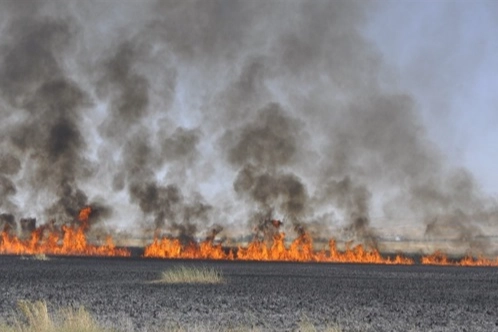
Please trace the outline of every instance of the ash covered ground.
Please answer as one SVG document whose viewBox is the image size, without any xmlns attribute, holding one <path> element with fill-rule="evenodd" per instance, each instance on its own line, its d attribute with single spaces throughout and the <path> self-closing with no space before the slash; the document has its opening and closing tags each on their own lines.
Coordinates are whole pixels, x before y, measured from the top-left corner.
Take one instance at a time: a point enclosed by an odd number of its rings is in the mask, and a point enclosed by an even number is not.
<svg viewBox="0 0 498 332">
<path fill-rule="evenodd" d="M 10 256 L 0 256 L 0 319 L 8 320 L 12 319 L 17 301 L 22 299 L 35 300 L 45 299 L 51 309 L 68 306 L 85 306 L 102 324 L 112 324 L 124 330 L 137 331 L 149 331 L 167 326 L 204 327 L 208 330 L 224 327 L 252 326 L 265 330 L 289 331 L 297 329 L 299 320 L 307 319 L 319 329 L 328 325 L 339 324 L 343 331 L 498 331 L 498 284 L 496 268 L 464 268 L 450 267 L 323 264 L 156 260 L 135 258 L 52 258 L 46 262 Z M 219 285 L 172 285 L 148 283 L 159 278 L 162 271 L 179 264 L 191 266 L 206 266 L 221 269 L 227 281 Z"/>
</svg>

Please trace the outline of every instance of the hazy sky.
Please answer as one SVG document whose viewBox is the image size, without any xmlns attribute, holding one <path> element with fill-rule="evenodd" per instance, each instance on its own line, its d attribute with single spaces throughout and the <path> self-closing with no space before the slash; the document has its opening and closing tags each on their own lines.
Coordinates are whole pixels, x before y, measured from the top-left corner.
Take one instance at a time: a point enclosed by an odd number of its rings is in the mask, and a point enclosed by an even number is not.
<svg viewBox="0 0 498 332">
<path fill-rule="evenodd" d="M 371 12 L 365 32 L 382 53 L 386 63 L 400 89 L 407 89 L 415 96 L 429 133 L 441 149 L 454 164 L 466 166 L 476 177 L 484 190 L 498 196 L 498 1 L 460 1 L 380 1 L 377 10 Z"/>
</svg>

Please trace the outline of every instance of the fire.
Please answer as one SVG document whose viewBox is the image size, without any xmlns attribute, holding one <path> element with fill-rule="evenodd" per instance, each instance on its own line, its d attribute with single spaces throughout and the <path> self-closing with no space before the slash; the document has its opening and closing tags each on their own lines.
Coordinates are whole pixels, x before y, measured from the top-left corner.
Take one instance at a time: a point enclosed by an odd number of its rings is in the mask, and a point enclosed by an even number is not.
<svg viewBox="0 0 498 332">
<path fill-rule="evenodd" d="M 19 237 L 9 234 L 5 229 L 0 235 L 0 254 L 29 255 L 43 254 L 54 255 L 70 255 L 93 256 L 130 256 L 130 252 L 125 249 L 116 248 L 111 237 L 108 237 L 105 244 L 100 246 L 90 244 L 87 240 L 86 233 L 89 227 L 88 221 L 91 213 L 91 207 L 85 207 L 79 212 L 78 219 L 81 225 L 73 226 L 63 225 L 60 230 L 42 225 L 32 231 L 28 239 L 20 239 Z"/>
<path fill-rule="evenodd" d="M 498 266 L 498 258 L 493 259 L 489 259 L 484 257 L 480 257 L 474 258 L 471 256 L 467 256 L 457 262 L 459 266 Z"/>
<path fill-rule="evenodd" d="M 92 210 L 90 206 L 87 206 L 80 210 L 79 214 L 78 215 L 78 219 L 81 223 L 83 228 L 85 228 L 85 230 L 88 226 L 88 221 Z"/>
<path fill-rule="evenodd" d="M 430 255 L 424 256 L 421 259 L 421 263 L 425 265 L 451 265 L 451 263 L 446 255 L 440 251 L 437 251 Z"/>
<path fill-rule="evenodd" d="M 89 206 L 82 208 L 79 213 L 78 217 L 79 221 L 83 222 L 87 222 L 92 211 L 91 207 Z"/>
<path fill-rule="evenodd" d="M 331 262 L 355 263 L 387 264 L 392 265 L 396 264 L 399 265 L 410 265 L 414 264 L 414 260 L 410 258 L 397 255 L 393 258 L 387 257 L 382 256 L 377 249 L 367 250 L 361 245 L 357 245 L 351 249 L 349 247 L 343 252 L 339 252 L 336 247 L 334 239 L 329 242 Z"/>
<path fill-rule="evenodd" d="M 205 241 L 198 244 L 191 243 L 185 246 L 181 244 L 180 240 L 176 239 L 164 238 L 161 239 L 155 238 L 151 244 L 145 248 L 144 255 L 145 257 L 168 258 L 199 259 L 228 260 L 233 259 L 233 254 L 230 252 L 226 254 L 221 246 L 221 244 L 215 245 L 209 241 Z"/>
<path fill-rule="evenodd" d="M 411 258 L 400 255 L 392 257 L 383 257 L 376 248 L 368 249 L 361 245 L 357 245 L 353 247 L 347 246 L 343 252 L 338 249 L 335 240 L 330 240 L 327 249 L 319 251 L 314 250 L 313 239 L 302 227 L 295 227 L 299 236 L 286 247 L 285 242 L 285 233 L 279 232 L 273 235 L 273 241 L 269 244 L 256 237 L 246 246 L 238 246 L 235 250 L 223 249 L 221 244 L 213 244 L 214 236 L 209 236 L 207 240 L 199 243 L 191 243 L 184 245 L 177 239 L 156 237 L 152 243 L 145 248 L 144 257 L 166 258 L 173 259 L 202 259 L 225 260 L 260 261 L 320 262 L 339 263 L 358 263 L 400 265 L 412 265 L 416 262 Z M 458 261 L 452 261 L 443 252 L 437 251 L 433 254 L 421 257 L 421 263 L 425 265 L 483 266 L 498 266 L 498 259 L 492 260 L 482 257 L 475 258 L 468 256 Z M 282 223 L 272 219 L 269 223 L 278 230 Z"/>
<path fill-rule="evenodd" d="M 481 256 L 476 258 L 469 255 L 459 260 L 453 260 L 449 259 L 447 255 L 439 251 L 437 251 L 430 255 L 425 256 L 421 258 L 421 263 L 425 265 L 433 265 L 456 266 L 489 266 L 498 266 L 498 258 L 493 259 L 489 259 Z"/>
<path fill-rule="evenodd" d="M 153 243 L 145 248 L 144 257 L 202 259 L 270 261 L 315 262 L 365 263 L 384 264 L 399 264 L 410 265 L 415 263 L 412 259 L 399 256 L 394 258 L 384 257 L 376 250 L 367 250 L 361 245 L 356 246 L 343 252 L 338 251 L 334 240 L 329 241 L 329 250 L 317 251 L 313 250 L 313 242 L 311 237 L 307 232 L 302 232 L 287 248 L 285 244 L 285 233 L 277 233 L 273 239 L 273 243 L 269 246 L 258 238 L 250 242 L 247 247 L 238 246 L 235 251 L 230 250 L 224 251 L 220 244 L 214 244 L 209 241 L 202 242 L 198 245 L 192 244 L 182 245 L 179 240 L 166 238 L 161 239 L 155 238 Z"/>
<path fill-rule="evenodd" d="M 153 242 L 144 248 L 144 257 L 175 259 L 237 260 L 248 261 L 270 261 L 348 263 L 412 265 L 416 262 L 411 258 L 400 255 L 393 257 L 385 257 L 375 248 L 367 248 L 362 245 L 351 246 L 347 245 L 345 250 L 339 250 L 334 239 L 330 240 L 327 248 L 318 251 L 314 249 L 314 244 L 311 235 L 301 226 L 297 226 L 295 230 L 298 235 L 291 243 L 287 242 L 285 233 L 279 231 L 282 221 L 272 219 L 258 226 L 254 239 L 246 246 L 240 246 L 231 249 L 223 248 L 221 243 L 215 243 L 214 238 L 221 231 L 221 227 L 213 229 L 204 241 L 199 242 L 183 243 L 177 238 L 155 236 Z M 89 243 L 86 234 L 90 227 L 91 207 L 87 206 L 79 211 L 77 218 L 79 224 L 73 225 L 64 225 L 58 229 L 51 223 L 37 227 L 24 239 L 11 234 L 7 226 L 0 234 L 0 254 L 27 255 L 45 254 L 54 255 L 101 256 L 130 256 L 131 252 L 126 249 L 116 247 L 110 235 L 102 246 Z M 490 259 L 482 256 L 476 257 L 469 255 L 461 259 L 451 259 L 441 251 L 437 251 L 432 254 L 421 257 L 420 263 L 424 265 L 453 266 L 498 266 L 498 258 Z M 271 234 L 270 241 L 266 236 L 260 237 L 266 231 L 266 235 Z"/>
</svg>

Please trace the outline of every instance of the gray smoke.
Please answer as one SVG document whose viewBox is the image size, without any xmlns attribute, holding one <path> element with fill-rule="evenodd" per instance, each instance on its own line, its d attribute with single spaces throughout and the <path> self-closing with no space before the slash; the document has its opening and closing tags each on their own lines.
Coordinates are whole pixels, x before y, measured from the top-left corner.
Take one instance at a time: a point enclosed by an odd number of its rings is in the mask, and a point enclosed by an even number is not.
<svg viewBox="0 0 498 332">
<path fill-rule="evenodd" d="M 298 176 L 290 172 L 285 171 L 285 166 L 291 164 L 296 155 L 299 143 L 299 122 L 286 115 L 284 110 L 277 104 L 270 104 L 260 111 L 254 123 L 249 123 L 240 128 L 227 132 L 225 139 L 228 149 L 228 160 L 236 167 L 240 167 L 233 185 L 236 192 L 253 202 L 257 203 L 256 207 L 265 215 L 271 215 L 275 208 L 295 222 L 304 214 L 308 197 L 305 186 L 301 181 Z"/>
<path fill-rule="evenodd" d="M 129 129 L 135 124 L 140 122 L 146 116 L 149 103 L 149 83 L 146 77 L 136 72 L 133 66 L 139 56 L 131 43 L 127 42 L 119 46 L 109 59 L 105 59 L 102 64 L 102 76 L 97 85 L 99 88 L 99 94 L 110 99 L 110 104 L 108 117 L 101 127 L 102 136 L 119 138 L 124 136 Z"/>
<path fill-rule="evenodd" d="M 5 209 L 5 211 L 15 212 L 17 208 L 16 204 L 12 201 L 12 197 L 18 192 L 14 183 L 10 178 L 11 176 L 15 176 L 19 171 L 21 167 L 21 163 L 14 155 L 10 154 L 2 154 L 0 157 L 0 208 Z"/>
<path fill-rule="evenodd" d="M 15 14 L 4 28 L 0 58 L 0 93 L 6 109 L 17 113 L 18 119 L 1 134 L 5 138 L 4 147 L 11 151 L 2 158 L 2 174 L 7 175 L 17 175 L 21 167 L 21 162 L 16 156 L 22 156 L 23 173 L 22 178 L 34 193 L 44 190 L 51 192 L 56 198 L 55 202 L 46 206 L 47 214 L 62 219 L 71 219 L 87 201 L 86 195 L 78 188 L 78 179 L 83 179 L 89 175 L 85 170 L 87 164 L 84 152 L 85 142 L 79 126 L 82 111 L 91 105 L 86 92 L 70 79 L 65 71 L 62 56 L 65 50 L 72 46 L 72 40 L 77 36 L 76 28 L 70 24 L 68 20 L 33 17 L 32 11 L 28 10 L 29 17 L 25 16 L 21 9 L 17 8 L 21 14 L 16 18 Z M 16 192 L 15 181 L 2 177 L 2 200 Z M 14 115 L 6 114 L 7 118 Z"/>
<path fill-rule="evenodd" d="M 0 52 L 0 112 L 8 125 L 0 124 L 0 212 L 18 214 L 26 210 L 26 190 L 43 202 L 47 218 L 73 219 L 79 209 L 88 204 L 98 207 L 94 220 L 126 217 L 120 225 L 163 231 L 188 242 L 202 232 L 222 225 L 225 232 L 242 225 L 249 230 L 272 217 L 289 220 L 293 229 L 323 234 L 338 224 L 359 240 L 375 247 L 378 234 L 372 230 L 372 216 L 381 213 L 384 218 L 414 221 L 430 237 L 448 237 L 447 229 L 458 229 L 452 236 L 472 246 L 483 224 L 494 222 L 497 216 L 495 203 L 481 192 L 471 174 L 451 166 L 429 139 L 410 91 L 402 91 L 385 79 L 387 67 L 373 45 L 362 34 L 368 11 L 374 4 L 357 1 L 295 1 L 275 2 L 195 0 L 191 1 L 147 1 L 124 3 L 116 1 L 111 11 L 106 2 L 50 1 L 33 9 L 13 1 L 2 4 L 3 23 Z M 110 210 L 115 204 L 127 207 L 121 215 L 120 207 Z"/>
</svg>

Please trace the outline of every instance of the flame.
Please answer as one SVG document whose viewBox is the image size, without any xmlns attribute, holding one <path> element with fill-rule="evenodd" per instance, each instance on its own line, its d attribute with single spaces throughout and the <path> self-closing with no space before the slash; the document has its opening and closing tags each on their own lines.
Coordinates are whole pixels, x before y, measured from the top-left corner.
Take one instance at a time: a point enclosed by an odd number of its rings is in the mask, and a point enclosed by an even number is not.
<svg viewBox="0 0 498 332">
<path fill-rule="evenodd" d="M 424 256 L 421 259 L 421 263 L 425 265 L 433 265 L 456 266 L 487 266 L 489 267 L 494 266 L 494 267 L 498 266 L 498 257 L 494 259 L 489 259 L 485 257 L 481 256 L 475 258 L 469 255 L 459 260 L 452 260 L 448 258 L 448 256 L 440 251 L 436 251 L 436 252 L 430 255 Z"/>
<path fill-rule="evenodd" d="M 240 260 L 265 261 L 321 262 L 362 263 L 389 264 L 400 264 L 409 265 L 414 264 L 413 260 L 399 255 L 394 258 L 384 257 L 376 250 L 366 250 L 360 245 L 354 247 L 343 252 L 338 251 L 334 240 L 329 241 L 329 248 L 328 252 L 324 250 L 318 252 L 313 250 L 313 242 L 311 237 L 307 232 L 302 232 L 290 245 L 287 249 L 285 245 L 285 233 L 277 233 L 273 239 L 273 243 L 269 246 L 261 240 L 256 239 L 249 243 L 247 247 L 238 246 L 235 252 L 231 250 L 224 251 L 220 243 L 216 245 L 209 241 L 202 242 L 198 245 L 192 244 L 184 245 L 177 239 L 162 238 L 164 239 L 155 238 L 152 244 L 145 248 L 144 257 L 169 258 Z"/>
<path fill-rule="evenodd" d="M 92 211 L 91 207 L 89 206 L 82 208 L 79 213 L 78 217 L 79 221 L 83 222 L 87 222 Z"/>
<path fill-rule="evenodd" d="M 451 265 L 451 263 L 446 255 L 440 251 L 437 251 L 430 255 L 424 256 L 421 259 L 421 263 L 425 265 Z"/>
<path fill-rule="evenodd" d="M 91 207 L 89 206 L 85 206 L 87 207 L 82 208 L 79 213 L 78 216 L 78 220 L 79 220 L 81 224 L 81 228 L 82 228 L 85 230 L 89 228 L 89 218 L 92 211 Z"/>
<path fill-rule="evenodd" d="M 198 259 L 229 260 L 234 259 L 232 251 L 227 253 L 222 248 L 221 244 L 215 245 L 210 241 L 202 241 L 199 245 L 191 243 L 185 246 L 181 244 L 180 240 L 176 239 L 165 238 L 159 239 L 156 237 L 152 243 L 145 248 L 144 253 L 144 257 L 167 258 Z"/>
<path fill-rule="evenodd" d="M 239 246 L 234 249 L 223 248 L 221 244 L 214 243 L 214 238 L 219 231 L 213 230 L 206 240 L 198 243 L 183 244 L 178 238 L 161 238 L 156 234 L 153 242 L 144 248 L 144 257 L 175 259 L 237 260 L 250 261 L 276 261 L 352 263 L 413 265 L 414 259 L 400 255 L 393 257 L 385 257 L 375 248 L 368 249 L 361 245 L 351 246 L 347 245 L 345 250 L 339 250 L 334 239 L 329 240 L 328 248 L 318 251 L 314 250 L 313 240 L 301 225 L 295 229 L 299 236 L 286 246 L 286 235 L 282 232 L 277 232 L 270 243 L 262 240 L 257 237 L 246 246 Z M 111 236 L 107 237 L 104 245 L 93 245 L 88 242 L 86 234 L 90 226 L 89 222 L 92 210 L 89 205 L 80 210 L 77 217 L 79 225 L 63 225 L 59 230 L 51 223 L 37 227 L 28 237 L 23 239 L 11 234 L 9 229 L 5 228 L 0 234 L 0 254 L 27 255 L 45 254 L 52 255 L 109 256 L 130 256 L 131 252 L 126 249 L 116 247 Z M 490 259 L 482 256 L 476 257 L 469 255 L 459 260 L 451 259 L 441 251 L 437 251 L 431 254 L 421 257 L 420 263 L 424 265 L 453 266 L 498 266 L 498 258 Z M 277 230 L 282 223 L 277 220 L 271 220 L 271 223 Z"/>
<path fill-rule="evenodd" d="M 22 239 L 10 234 L 5 229 L 0 235 L 0 254 L 31 255 L 41 254 L 58 255 L 104 256 L 130 256 L 129 250 L 116 248 L 111 237 L 108 237 L 105 244 L 100 246 L 90 244 L 87 240 L 86 233 L 89 227 L 88 221 L 91 211 L 91 207 L 85 207 L 79 212 L 78 219 L 81 222 L 79 226 L 73 226 L 63 225 L 60 231 L 48 227 L 43 225 L 35 229 L 30 235 L 28 239 Z"/>
</svg>

